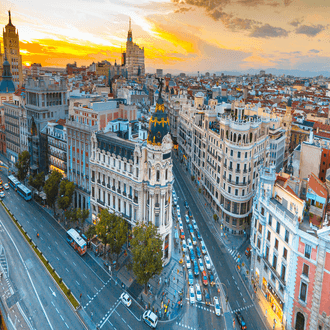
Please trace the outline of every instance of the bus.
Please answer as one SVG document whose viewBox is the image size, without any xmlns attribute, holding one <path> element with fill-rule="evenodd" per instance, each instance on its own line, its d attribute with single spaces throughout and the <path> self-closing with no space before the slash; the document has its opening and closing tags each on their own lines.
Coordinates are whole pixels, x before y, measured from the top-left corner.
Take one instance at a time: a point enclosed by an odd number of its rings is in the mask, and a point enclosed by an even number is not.
<svg viewBox="0 0 330 330">
<path fill-rule="evenodd" d="M 27 201 L 31 200 L 32 198 L 32 193 L 30 189 L 29 189 L 25 186 L 23 184 L 19 184 L 17 187 L 17 192 Z"/>
<path fill-rule="evenodd" d="M 87 246 L 86 242 L 79 234 L 75 229 L 71 228 L 71 229 L 67 231 L 67 240 L 70 245 L 81 255 L 83 255 L 85 254 L 87 250 Z"/>
<path fill-rule="evenodd" d="M 18 188 L 16 187 L 20 184 L 20 180 L 19 182 L 18 179 L 12 175 L 8 176 L 8 182 L 11 187 L 15 189 Z"/>
</svg>

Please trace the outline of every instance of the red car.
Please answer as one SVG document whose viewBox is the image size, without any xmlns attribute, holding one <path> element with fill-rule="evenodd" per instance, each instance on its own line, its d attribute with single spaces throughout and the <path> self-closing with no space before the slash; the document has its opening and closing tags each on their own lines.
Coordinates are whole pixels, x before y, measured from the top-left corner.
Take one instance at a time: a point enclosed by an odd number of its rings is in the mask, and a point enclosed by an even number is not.
<svg viewBox="0 0 330 330">
<path fill-rule="evenodd" d="M 208 284 L 208 279 L 205 269 L 202 273 L 202 277 L 203 285 L 207 286 Z"/>
<path fill-rule="evenodd" d="M 181 228 L 180 232 L 180 236 L 182 240 L 185 239 L 185 235 L 183 230 Z"/>
</svg>

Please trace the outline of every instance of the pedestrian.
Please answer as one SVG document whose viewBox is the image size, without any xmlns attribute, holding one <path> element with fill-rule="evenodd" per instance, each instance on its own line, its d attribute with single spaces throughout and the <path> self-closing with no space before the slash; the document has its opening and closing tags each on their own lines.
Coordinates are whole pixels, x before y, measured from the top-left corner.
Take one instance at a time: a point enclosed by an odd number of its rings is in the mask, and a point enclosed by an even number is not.
<svg viewBox="0 0 330 330">
<path fill-rule="evenodd" d="M 177 285 L 179 282 L 179 278 L 177 278 Z"/>
<path fill-rule="evenodd" d="M 82 293 L 80 293 L 80 300 L 82 297 Z"/>
<path fill-rule="evenodd" d="M 267 318 L 267 310 L 266 308 L 265 315 Z"/>
</svg>

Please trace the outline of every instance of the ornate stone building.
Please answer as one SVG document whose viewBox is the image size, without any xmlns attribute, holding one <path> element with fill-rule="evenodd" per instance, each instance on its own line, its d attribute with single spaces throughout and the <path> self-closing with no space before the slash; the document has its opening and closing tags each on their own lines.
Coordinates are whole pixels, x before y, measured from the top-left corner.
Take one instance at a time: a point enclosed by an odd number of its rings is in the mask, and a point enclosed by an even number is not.
<svg viewBox="0 0 330 330">
<path fill-rule="evenodd" d="M 22 64 L 22 57 L 20 54 L 19 41 L 19 37 L 18 32 L 14 26 L 11 21 L 11 14 L 9 10 L 9 21 L 4 30 L 3 31 L 3 35 L 4 51 L 10 64 L 10 69 L 12 73 L 12 78 L 15 84 L 22 86 L 23 81 Z M 1 44 L 0 47 L 0 63 L 3 63 L 4 59 L 4 54 L 1 54 Z"/>
<path fill-rule="evenodd" d="M 127 121 L 123 121 L 114 127 L 111 131 L 94 133 L 92 137 L 92 152 L 90 161 L 91 167 L 91 210 L 93 219 L 96 224 L 98 214 L 103 208 L 107 208 L 112 212 L 122 216 L 127 220 L 130 226 L 134 226 L 139 222 L 147 223 L 152 222 L 157 228 L 163 240 L 163 261 L 165 265 L 170 261 L 172 248 L 172 208 L 171 202 L 173 182 L 171 153 L 172 141 L 168 131 L 169 120 L 164 110 L 163 100 L 160 95 L 155 112 L 150 120 L 148 138 L 143 134 L 133 134 L 142 128 L 133 125 Z"/>
</svg>

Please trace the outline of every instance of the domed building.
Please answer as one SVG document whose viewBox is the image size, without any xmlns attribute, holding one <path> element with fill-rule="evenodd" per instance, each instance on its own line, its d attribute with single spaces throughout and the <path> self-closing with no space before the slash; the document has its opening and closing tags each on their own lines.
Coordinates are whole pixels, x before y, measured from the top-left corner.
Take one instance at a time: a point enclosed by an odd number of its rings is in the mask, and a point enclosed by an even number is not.
<svg viewBox="0 0 330 330">
<path fill-rule="evenodd" d="M 15 92 L 15 85 L 12 79 L 12 75 L 10 69 L 10 65 L 7 59 L 6 54 L 5 57 L 3 64 L 3 68 L 2 79 L 0 82 L 0 106 L 3 105 L 3 102 L 12 102 L 13 100 L 13 95 Z"/>
</svg>

